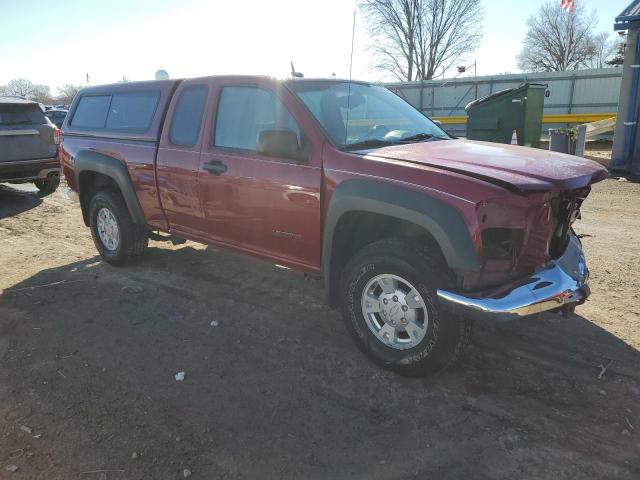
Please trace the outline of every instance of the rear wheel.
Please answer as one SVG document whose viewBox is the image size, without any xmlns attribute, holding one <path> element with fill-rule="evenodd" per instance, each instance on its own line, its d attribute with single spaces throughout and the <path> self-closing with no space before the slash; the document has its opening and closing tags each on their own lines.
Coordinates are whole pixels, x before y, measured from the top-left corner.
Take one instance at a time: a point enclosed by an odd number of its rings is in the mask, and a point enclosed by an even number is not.
<svg viewBox="0 0 640 480">
<path fill-rule="evenodd" d="M 95 193 L 91 200 L 89 208 L 90 227 L 94 243 L 98 251 L 104 260 L 111 264 L 120 266 L 129 263 L 142 254 L 148 245 L 148 234 L 146 228 L 133 222 L 123 198 L 118 191 L 108 190 Z"/>
<path fill-rule="evenodd" d="M 440 308 L 436 293 L 438 287 L 447 286 L 447 277 L 433 260 L 412 243 L 398 239 L 386 239 L 367 246 L 354 256 L 345 269 L 342 281 L 342 311 L 345 324 L 360 349 L 375 362 L 386 368 L 406 376 L 421 376 L 441 370 L 458 358 L 470 338 L 471 322 L 461 317 L 445 314 Z"/>
<path fill-rule="evenodd" d="M 46 178 L 42 179 L 38 179 L 34 181 L 35 186 L 37 187 L 41 196 L 49 195 L 56 191 L 60 183 L 60 176 L 57 174 L 49 174 Z"/>
</svg>

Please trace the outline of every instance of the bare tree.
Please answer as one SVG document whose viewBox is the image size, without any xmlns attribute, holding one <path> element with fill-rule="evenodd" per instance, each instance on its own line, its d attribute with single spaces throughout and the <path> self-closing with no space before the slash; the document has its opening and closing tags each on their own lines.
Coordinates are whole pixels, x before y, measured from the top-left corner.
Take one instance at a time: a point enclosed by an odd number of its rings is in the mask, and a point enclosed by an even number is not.
<svg viewBox="0 0 640 480">
<path fill-rule="evenodd" d="M 83 87 L 79 86 L 70 84 L 66 84 L 57 88 L 56 100 L 62 104 L 70 104 L 73 99 L 74 95 Z"/>
<path fill-rule="evenodd" d="M 392 74 L 400 80 L 412 80 L 414 76 L 415 48 L 415 39 L 416 25 L 421 5 L 421 0 L 362 0 L 359 5 L 368 24 L 369 31 L 376 42 L 371 48 L 380 56 L 380 60 L 376 67 Z"/>
<path fill-rule="evenodd" d="M 612 66 L 609 61 L 613 59 L 619 48 L 620 43 L 616 36 L 606 32 L 601 32 L 593 36 L 594 56 L 585 64 L 589 68 L 606 68 Z"/>
<path fill-rule="evenodd" d="M 481 39 L 483 11 L 480 0 L 360 0 L 359 5 L 375 43 L 371 46 L 380 59 L 376 67 L 391 74 L 399 80 L 407 81 L 433 78 L 438 70 L 451 68 L 464 54 L 473 51 Z"/>
<path fill-rule="evenodd" d="M 40 85 L 32 83 L 29 79 L 14 79 L 8 82 L 7 85 L 0 87 L 0 92 L 5 95 L 13 95 L 20 96 L 43 103 L 48 103 L 52 100 L 49 87 L 45 85 Z"/>
<path fill-rule="evenodd" d="M 18 96 L 29 97 L 34 91 L 36 86 L 29 80 L 20 78 L 21 79 L 14 79 L 8 82 L 6 86 L 3 87 L 3 92 L 7 95 L 14 95 Z"/>
<path fill-rule="evenodd" d="M 528 30 L 524 41 L 522 50 L 518 57 L 518 66 L 525 71 L 561 71 L 586 67 L 596 55 L 596 48 L 591 30 L 593 25 L 597 23 L 597 17 L 595 12 L 588 13 L 580 3 L 575 4 L 575 9 L 570 13 L 560 8 L 559 3 L 555 1 L 547 1 L 541 5 L 537 13 L 531 16 L 527 22 Z"/>
<path fill-rule="evenodd" d="M 50 87 L 45 85 L 35 85 L 32 91 L 27 97 L 28 99 L 36 101 L 43 104 L 52 104 L 53 100 L 50 90 Z"/>
<path fill-rule="evenodd" d="M 480 42 L 482 37 L 482 29 L 483 11 L 480 0 L 433 0 L 424 2 L 424 10 L 418 25 L 417 60 L 418 79 L 428 80 L 433 78 L 438 70 L 442 68 L 446 70 L 457 63 L 460 58 L 474 50 Z"/>
</svg>

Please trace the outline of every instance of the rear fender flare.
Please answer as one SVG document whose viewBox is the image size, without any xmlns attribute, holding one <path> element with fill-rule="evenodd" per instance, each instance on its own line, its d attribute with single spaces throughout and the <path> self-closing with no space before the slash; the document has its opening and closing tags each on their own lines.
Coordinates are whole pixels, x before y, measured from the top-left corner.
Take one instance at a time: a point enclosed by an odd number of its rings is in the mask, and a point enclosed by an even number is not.
<svg viewBox="0 0 640 480">
<path fill-rule="evenodd" d="M 88 201 L 83 201 L 83 193 L 80 189 L 80 179 L 83 173 L 88 172 L 98 173 L 106 176 L 112 179 L 118 187 L 123 197 L 129 212 L 134 223 L 141 225 L 146 225 L 145 217 L 139 203 L 130 177 L 127 169 L 123 163 L 116 158 L 94 151 L 86 150 L 78 153 L 74 160 L 75 179 L 81 201 L 82 210 L 85 224 L 89 225 L 88 212 Z"/>
</svg>

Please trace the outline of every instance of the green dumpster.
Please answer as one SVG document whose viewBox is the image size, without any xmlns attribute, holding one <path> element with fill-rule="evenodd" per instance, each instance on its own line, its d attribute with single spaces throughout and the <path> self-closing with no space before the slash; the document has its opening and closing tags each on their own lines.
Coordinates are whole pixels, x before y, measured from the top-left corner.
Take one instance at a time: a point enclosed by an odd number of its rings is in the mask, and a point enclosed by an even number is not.
<svg viewBox="0 0 640 480">
<path fill-rule="evenodd" d="M 547 86 L 542 84 L 525 83 L 518 87 L 501 91 L 474 101 L 468 104 L 465 108 L 468 116 L 467 125 L 467 139 L 478 140 L 507 144 L 511 143 L 513 130 L 517 132 L 518 145 L 539 148 L 541 132 L 544 101 L 544 97 Z"/>
</svg>

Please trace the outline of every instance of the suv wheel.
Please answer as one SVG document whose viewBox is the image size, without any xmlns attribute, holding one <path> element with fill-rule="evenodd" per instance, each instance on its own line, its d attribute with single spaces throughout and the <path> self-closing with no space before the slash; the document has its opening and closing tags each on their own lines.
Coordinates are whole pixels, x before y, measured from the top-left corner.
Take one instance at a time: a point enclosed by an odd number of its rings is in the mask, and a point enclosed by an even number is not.
<svg viewBox="0 0 640 480">
<path fill-rule="evenodd" d="M 60 176 L 57 174 L 49 174 L 46 178 L 42 179 L 38 179 L 34 181 L 35 186 L 38 188 L 40 196 L 44 196 L 49 195 L 56 191 L 60 183 Z"/>
<path fill-rule="evenodd" d="M 148 234 L 145 227 L 135 224 L 132 220 L 124 200 L 118 191 L 98 191 L 92 198 L 89 207 L 90 227 L 94 243 L 98 251 L 104 260 L 113 265 L 123 265 L 130 262 L 143 253 L 148 244 Z"/>
<path fill-rule="evenodd" d="M 343 317 L 347 328 L 361 350 L 375 362 L 386 368 L 405 376 L 422 376 L 441 370 L 458 358 L 470 338 L 471 324 L 469 320 L 453 315 L 444 315 L 440 308 L 436 293 L 437 288 L 446 285 L 447 279 L 435 262 L 415 245 L 400 239 L 386 239 L 365 247 L 352 258 L 345 269 L 341 286 L 342 298 L 341 302 Z"/>
</svg>

